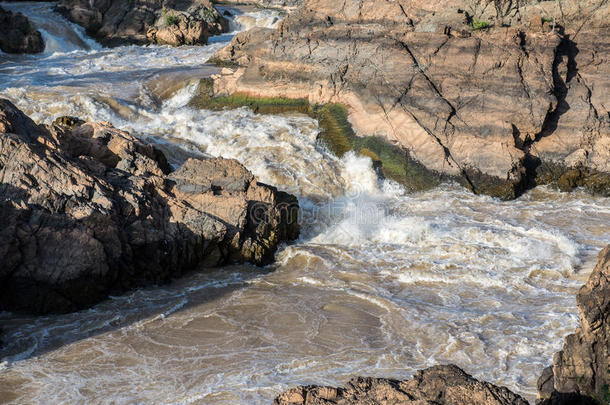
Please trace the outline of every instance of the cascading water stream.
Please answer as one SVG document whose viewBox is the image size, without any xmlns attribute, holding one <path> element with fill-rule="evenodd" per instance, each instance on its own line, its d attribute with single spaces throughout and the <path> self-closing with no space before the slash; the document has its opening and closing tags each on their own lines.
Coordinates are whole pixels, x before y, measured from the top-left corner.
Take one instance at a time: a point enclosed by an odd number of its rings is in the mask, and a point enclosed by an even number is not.
<svg viewBox="0 0 610 405">
<path fill-rule="evenodd" d="M 104 120 L 167 148 L 174 163 L 180 163 L 180 151 L 239 159 L 263 181 L 298 195 L 303 212 L 301 240 L 279 251 L 276 264 L 264 270 L 245 265 L 192 274 L 168 286 L 144 289 L 109 299 L 91 309 L 61 316 L 32 317 L 1 313 L 5 346 L 0 355 L 0 399 L 5 402 L 172 403 L 266 404 L 285 387 L 305 383 L 341 385 L 353 375 L 408 377 L 414 370 L 438 363 L 455 363 L 477 377 L 501 384 L 534 399 L 536 377 L 577 323 L 574 295 L 592 267 L 597 250 L 609 242 L 610 200 L 577 192 L 565 194 L 541 187 L 512 202 L 503 202 L 448 185 L 427 192 L 407 194 L 397 183 L 378 180 L 369 158 L 349 153 L 340 160 L 316 144 L 318 123 L 304 115 L 258 115 L 245 108 L 215 112 L 190 108 L 189 101 L 197 92 L 198 79 L 219 70 L 204 62 L 229 41 L 230 35 L 212 39 L 206 47 L 125 46 L 109 49 L 96 46 L 76 27 L 52 13 L 51 6 L 42 3 L 2 5 L 23 11 L 56 43 L 41 56 L 0 56 L 0 96 L 8 98 L 39 122 L 49 122 L 59 115 L 74 115 L 90 120 Z M 277 24 L 278 15 L 268 11 L 233 12 L 241 26 Z"/>
<path fill-rule="evenodd" d="M 22 12 L 28 16 L 31 24 L 37 28 L 42 34 L 45 44 L 44 54 L 49 55 L 56 53 L 63 53 L 75 51 L 80 51 L 98 50 L 103 49 L 98 43 L 87 36 L 83 28 L 66 20 L 58 14 L 50 12 L 50 7 L 49 3 L 31 3 L 25 6 L 23 3 L 6 3 L 2 2 L 2 8 L 16 12 Z"/>
</svg>

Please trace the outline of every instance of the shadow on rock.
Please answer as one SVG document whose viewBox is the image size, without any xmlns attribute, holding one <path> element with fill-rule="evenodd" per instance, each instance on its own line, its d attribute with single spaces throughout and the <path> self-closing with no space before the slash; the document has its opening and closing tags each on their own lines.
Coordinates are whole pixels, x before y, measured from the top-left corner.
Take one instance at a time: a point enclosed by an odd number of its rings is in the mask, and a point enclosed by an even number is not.
<svg viewBox="0 0 610 405">
<path fill-rule="evenodd" d="M 298 237 L 297 211 L 299 206 L 295 197 L 258 182 L 251 173 L 236 161 L 219 158 L 206 160 L 190 159 L 172 174 L 165 158 L 160 151 L 105 123 L 89 123 L 73 126 L 38 127 L 9 102 L 0 100 L 0 221 L 3 231 L 0 237 L 0 280 L 4 290 L 0 298 L 0 309 L 35 313 L 68 312 L 88 307 L 114 293 L 140 286 L 167 282 L 198 266 L 211 267 L 241 262 L 263 265 L 271 263 L 279 243 Z"/>
</svg>

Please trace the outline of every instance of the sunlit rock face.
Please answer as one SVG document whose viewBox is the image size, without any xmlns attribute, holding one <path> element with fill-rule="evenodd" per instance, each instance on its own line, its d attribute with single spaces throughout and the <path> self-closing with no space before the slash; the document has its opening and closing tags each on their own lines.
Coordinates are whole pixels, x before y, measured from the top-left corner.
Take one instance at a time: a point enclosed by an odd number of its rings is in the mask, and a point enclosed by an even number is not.
<svg viewBox="0 0 610 405">
<path fill-rule="evenodd" d="M 183 1 L 179 0 L 167 1 L 158 0 L 129 2 L 97 0 L 93 1 L 83 0 L 61 0 L 57 6 L 58 10 L 72 21 L 86 28 L 90 34 L 108 44 L 119 44 L 124 42 L 151 43 L 174 45 L 195 45 L 206 44 L 208 37 L 228 30 L 228 21 L 215 9 L 210 0 L 197 0 Z"/>
<path fill-rule="evenodd" d="M 218 77 L 215 86 L 217 94 L 245 93 L 263 96 L 303 97 L 318 103 L 337 102 L 348 105 L 351 123 L 360 135 L 377 135 L 404 147 L 406 158 L 432 172 L 453 178 L 474 191 L 508 199 L 518 196 L 526 189 L 543 183 L 556 183 L 565 191 L 581 186 L 606 196 L 610 189 L 610 119 L 608 114 L 609 34 L 607 23 L 608 7 L 582 7 L 579 15 L 566 10 L 562 28 L 549 22 L 558 11 L 545 4 L 548 10 L 533 7 L 518 10 L 520 18 L 477 15 L 466 3 L 438 8 L 411 1 L 380 1 L 338 2 L 326 0 L 308 0 L 276 29 L 257 29 L 240 34 L 216 57 L 239 66 L 233 73 Z M 577 24 L 586 13 L 588 24 Z"/>
</svg>

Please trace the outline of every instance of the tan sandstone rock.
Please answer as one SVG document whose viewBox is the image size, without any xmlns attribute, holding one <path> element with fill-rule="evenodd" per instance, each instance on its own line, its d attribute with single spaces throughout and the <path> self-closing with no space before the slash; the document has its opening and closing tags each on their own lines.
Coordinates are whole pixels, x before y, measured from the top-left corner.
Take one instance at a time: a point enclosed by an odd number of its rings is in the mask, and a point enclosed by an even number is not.
<svg viewBox="0 0 610 405">
<path fill-rule="evenodd" d="M 512 199 L 528 188 L 538 183 L 558 181 L 567 170 L 580 170 L 575 186 L 588 186 L 590 176 L 598 176 L 591 189 L 605 195 L 610 194 L 610 179 L 607 166 L 610 120 L 605 107 L 610 104 L 607 87 L 607 29 L 602 26 L 589 26 L 571 37 L 556 26 L 554 30 L 547 23 L 504 26 L 495 21 L 489 29 L 475 30 L 468 24 L 474 20 L 464 2 L 437 7 L 423 2 L 362 0 L 344 3 L 327 0 L 306 0 L 301 8 L 288 16 L 276 30 L 254 29 L 236 36 L 232 44 L 215 55 L 221 60 L 241 65 L 233 74 L 215 78 L 214 90 L 219 96 L 238 92 L 253 96 L 307 98 L 313 103 L 344 103 L 348 108 L 350 121 L 358 134 L 380 136 L 408 151 L 408 156 L 430 171 L 450 176 L 475 191 Z M 584 52 L 575 52 L 574 44 L 582 48 Z M 516 17 L 506 17 L 505 22 L 516 21 Z M 603 13 L 606 9 L 596 9 L 594 13 Z M 574 62 L 583 69 L 576 72 Z"/>
</svg>

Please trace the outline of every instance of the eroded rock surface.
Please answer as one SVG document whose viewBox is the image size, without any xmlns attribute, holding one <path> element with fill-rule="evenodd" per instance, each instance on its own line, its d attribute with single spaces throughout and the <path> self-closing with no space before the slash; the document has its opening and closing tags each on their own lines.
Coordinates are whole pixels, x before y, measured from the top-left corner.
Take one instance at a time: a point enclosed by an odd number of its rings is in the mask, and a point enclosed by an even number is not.
<svg viewBox="0 0 610 405">
<path fill-rule="evenodd" d="M 339 388 L 315 386 L 302 386 L 288 390 L 277 397 L 274 402 L 275 405 L 328 405 L 332 404 L 343 405 L 370 404 L 465 405 L 527 405 L 527 401 L 504 387 L 499 387 L 486 382 L 481 382 L 475 379 L 453 364 L 444 366 L 436 366 L 416 372 L 412 379 L 403 381 L 379 378 L 369 378 L 357 377 L 348 382 L 346 388 Z"/>
<path fill-rule="evenodd" d="M 543 405 L 594 404 L 610 404 L 610 245 L 599 254 L 598 262 L 587 282 L 580 290 L 577 296 L 577 303 L 580 321 L 580 326 L 575 333 L 566 337 L 563 349 L 554 356 L 553 365 L 544 371 L 538 382 L 539 396 Z"/>
<path fill-rule="evenodd" d="M 228 22 L 213 6 L 210 0 L 137 0 L 133 1 L 113 0 L 60 0 L 57 6 L 58 10 L 72 21 L 86 28 L 90 34 L 106 43 L 111 44 L 126 42 L 167 44 L 172 45 L 191 45 L 206 44 L 208 37 L 228 30 Z"/>
<path fill-rule="evenodd" d="M 305 0 L 303 6 L 288 16 L 276 30 L 257 28 L 236 36 L 231 45 L 216 55 L 219 60 L 240 66 L 215 78 L 214 89 L 216 95 L 246 93 L 253 96 L 307 98 L 313 103 L 341 103 L 348 106 L 351 123 L 360 135 L 378 135 L 404 148 L 407 158 L 431 171 L 457 180 L 474 191 L 512 199 L 529 187 L 542 183 L 559 182 L 563 189 L 585 186 L 604 195 L 610 195 L 610 105 L 608 49 L 608 6 L 584 8 L 590 15 L 580 25 L 573 16 L 561 29 L 556 20 L 549 21 L 549 13 L 558 12 L 546 3 L 491 22 L 490 28 L 474 29 L 475 19 L 468 2 L 438 2 L 361 0 L 357 1 Z"/>
<path fill-rule="evenodd" d="M 173 173 L 161 151 L 105 123 L 82 123 L 72 119 L 57 122 L 70 122 L 72 126 L 38 126 L 6 100 L 0 100 L 0 270 L 0 310 L 24 310 L 39 313 L 74 310 L 88 306 L 104 298 L 111 292 L 119 292 L 138 285 L 166 282 L 197 266 L 213 266 L 246 261 L 261 265 L 270 263 L 280 242 L 296 238 L 299 233 L 296 218 L 297 202 L 294 197 L 258 182 L 251 173 L 236 161 L 219 158 L 206 160 L 189 159 Z"/>
<path fill-rule="evenodd" d="M 41 33 L 32 26 L 27 17 L 20 13 L 15 13 L 5 10 L 0 6 L 0 50 L 6 53 L 39 53 L 44 51 L 45 45 Z"/>
</svg>

